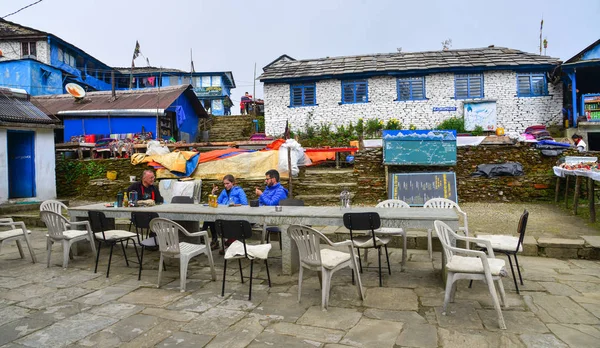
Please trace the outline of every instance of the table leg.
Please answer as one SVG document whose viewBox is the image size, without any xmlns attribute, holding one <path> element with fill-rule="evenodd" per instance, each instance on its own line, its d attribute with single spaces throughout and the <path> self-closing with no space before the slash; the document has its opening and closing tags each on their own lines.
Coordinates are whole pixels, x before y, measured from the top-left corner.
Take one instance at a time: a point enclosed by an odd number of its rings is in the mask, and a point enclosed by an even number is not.
<svg viewBox="0 0 600 348">
<path fill-rule="evenodd" d="M 559 202 L 558 201 L 560 187 L 560 183 L 561 177 L 558 177 L 557 175 L 556 179 L 555 196 L 555 203 Z"/>
<path fill-rule="evenodd" d="M 578 206 L 578 202 L 580 193 L 581 185 L 581 176 L 576 176 L 575 187 L 574 195 L 573 208 L 574 215 L 577 215 Z"/>
<path fill-rule="evenodd" d="M 287 230 L 290 225 L 280 225 L 281 230 L 280 243 L 282 243 L 282 274 L 291 275 L 298 271 L 299 265 L 299 253 L 296 245 L 289 237 Z"/>
<path fill-rule="evenodd" d="M 594 190 L 595 182 L 592 178 L 588 178 L 588 198 L 589 202 L 590 220 L 592 223 L 596 221 L 595 202 L 595 197 Z"/>
<path fill-rule="evenodd" d="M 569 180 L 570 176 L 567 175 L 566 177 L 565 186 L 565 208 L 569 209 L 568 208 L 568 196 L 569 184 Z"/>
</svg>

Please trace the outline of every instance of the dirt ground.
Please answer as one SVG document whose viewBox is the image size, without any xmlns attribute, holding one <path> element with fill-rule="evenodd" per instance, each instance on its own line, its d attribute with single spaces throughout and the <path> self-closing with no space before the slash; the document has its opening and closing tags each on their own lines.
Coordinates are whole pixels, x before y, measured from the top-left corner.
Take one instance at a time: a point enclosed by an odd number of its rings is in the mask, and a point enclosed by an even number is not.
<svg viewBox="0 0 600 348">
<path fill-rule="evenodd" d="M 590 224 L 584 212 L 587 208 L 582 206 L 577 216 L 562 207 L 548 203 L 462 203 L 461 207 L 467 214 L 469 221 L 469 229 L 472 234 L 479 233 L 516 233 L 519 218 L 525 208 L 529 211 L 529 217 L 526 235 L 538 237 L 576 238 L 583 235 L 600 235 L 600 230 L 594 224 Z M 600 212 L 598 206 L 596 211 Z M 600 213 L 597 218 L 600 220 Z"/>
</svg>

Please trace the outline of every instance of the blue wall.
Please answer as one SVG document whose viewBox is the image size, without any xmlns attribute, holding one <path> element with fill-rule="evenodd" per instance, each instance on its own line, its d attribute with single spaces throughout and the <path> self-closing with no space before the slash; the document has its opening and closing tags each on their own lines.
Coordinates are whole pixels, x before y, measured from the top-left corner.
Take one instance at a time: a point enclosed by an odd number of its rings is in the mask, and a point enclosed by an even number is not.
<svg viewBox="0 0 600 348">
<path fill-rule="evenodd" d="M 582 61 L 586 60 L 599 59 L 600 57 L 600 44 L 598 45 L 597 45 L 593 48 L 584 54 L 581 59 Z"/>
<path fill-rule="evenodd" d="M 156 135 L 156 117 L 136 116 L 117 116 L 111 115 L 110 118 L 103 116 L 94 117 L 92 116 L 70 117 L 65 117 L 64 122 L 64 141 L 68 142 L 72 136 L 95 134 L 116 134 L 137 133 L 142 131 L 142 125 L 147 133 L 149 131 Z"/>
<path fill-rule="evenodd" d="M 166 110 L 175 112 L 177 106 L 182 106 L 185 114 L 185 119 L 183 123 L 178 126 L 180 132 L 184 132 L 190 134 L 190 142 L 195 142 L 197 134 L 198 122 L 199 119 L 194 110 L 191 103 L 185 95 L 183 94 Z"/>
<path fill-rule="evenodd" d="M 12 60 L 8 61 L 0 62 L 0 86 L 15 88 L 20 88 L 26 90 L 29 94 L 34 96 L 38 95 L 57 94 L 64 94 L 62 84 L 62 72 L 59 70 L 34 60 Z"/>
<path fill-rule="evenodd" d="M 59 68 L 75 76 L 74 81 L 81 84 L 90 86 L 94 90 L 102 91 L 111 89 L 110 79 L 105 82 L 101 80 L 102 76 L 96 77 L 96 72 L 94 71 L 89 74 L 83 73 L 85 80 L 82 77 L 82 71 L 62 62 L 58 58 L 58 51 L 59 47 L 56 43 L 52 41 L 50 51 L 50 64 L 55 67 Z M 103 66 L 100 62 L 79 52 L 71 47 L 68 48 L 73 52 L 77 52 L 84 60 L 84 64 L 87 64 L 88 60 L 92 60 L 96 66 L 95 69 L 106 70 L 111 70 L 111 68 L 107 66 Z M 65 46 L 61 46 L 64 50 Z"/>
</svg>

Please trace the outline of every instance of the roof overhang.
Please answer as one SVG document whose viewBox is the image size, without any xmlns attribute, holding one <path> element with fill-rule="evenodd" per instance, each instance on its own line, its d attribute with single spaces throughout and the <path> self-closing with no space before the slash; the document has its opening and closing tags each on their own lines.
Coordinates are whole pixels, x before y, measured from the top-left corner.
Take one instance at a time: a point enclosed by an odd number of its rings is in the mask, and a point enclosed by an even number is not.
<svg viewBox="0 0 600 348">
<path fill-rule="evenodd" d="M 128 116 L 165 116 L 165 109 L 107 109 L 105 110 L 77 110 L 59 111 L 56 115 L 63 116 Z"/>
</svg>

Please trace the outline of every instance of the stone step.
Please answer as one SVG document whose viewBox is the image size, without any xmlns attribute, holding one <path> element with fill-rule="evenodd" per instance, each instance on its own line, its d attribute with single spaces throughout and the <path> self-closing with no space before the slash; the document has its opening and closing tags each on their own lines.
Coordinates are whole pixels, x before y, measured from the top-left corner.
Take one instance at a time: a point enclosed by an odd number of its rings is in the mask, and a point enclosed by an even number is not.
<svg viewBox="0 0 600 348">
<path fill-rule="evenodd" d="M 298 187 L 308 187 L 318 189 L 323 189 L 334 188 L 338 191 L 340 191 L 345 187 L 349 189 L 349 190 L 359 185 L 355 182 L 343 183 L 315 182 L 309 181 L 310 182 L 302 181 L 301 181 L 293 184 Z"/>
<path fill-rule="evenodd" d="M 12 214 L 4 214 L 0 217 L 6 218 L 10 217 L 16 222 L 24 222 L 27 228 L 40 227 L 45 227 L 45 224 L 41 221 L 39 211 L 39 207 L 37 211 L 27 212 L 23 212 Z"/>
</svg>

